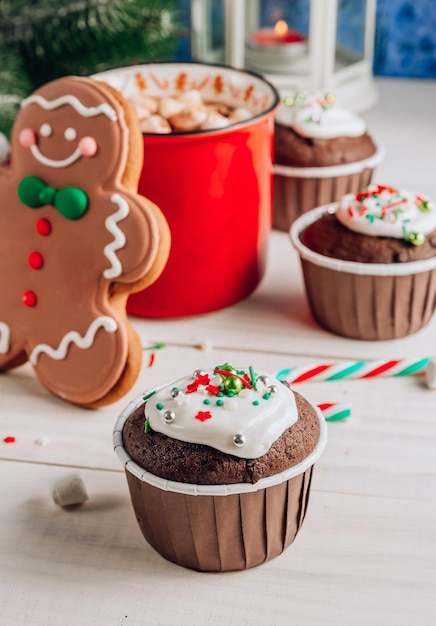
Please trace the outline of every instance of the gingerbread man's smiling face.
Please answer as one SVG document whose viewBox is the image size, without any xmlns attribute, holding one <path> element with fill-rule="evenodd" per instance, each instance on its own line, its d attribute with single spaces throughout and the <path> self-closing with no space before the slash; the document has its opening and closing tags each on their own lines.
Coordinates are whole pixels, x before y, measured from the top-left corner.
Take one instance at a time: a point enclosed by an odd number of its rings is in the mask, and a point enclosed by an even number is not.
<svg viewBox="0 0 436 626">
<path fill-rule="evenodd" d="M 119 157 L 125 153 L 123 120 L 110 104 L 94 101 L 89 91 L 80 92 L 80 85 L 74 84 L 70 93 L 60 96 L 52 92 L 50 83 L 23 101 L 15 126 L 12 141 L 13 151 L 17 156 L 16 165 L 28 172 L 30 167 L 34 175 L 47 178 L 47 173 L 52 172 L 58 177 L 66 170 L 70 178 L 72 172 L 81 178 L 85 174 L 92 178 L 105 176 L 107 180 L 113 179 L 115 168 L 119 169 Z"/>
</svg>

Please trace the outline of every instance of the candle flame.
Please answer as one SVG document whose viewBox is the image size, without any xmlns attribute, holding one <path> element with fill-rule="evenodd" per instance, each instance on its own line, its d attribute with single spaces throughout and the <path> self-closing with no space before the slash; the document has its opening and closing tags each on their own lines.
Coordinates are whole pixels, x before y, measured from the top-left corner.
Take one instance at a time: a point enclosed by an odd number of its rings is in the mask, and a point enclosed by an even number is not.
<svg viewBox="0 0 436 626">
<path fill-rule="evenodd" d="M 288 30 L 288 26 L 286 22 L 284 20 L 280 20 L 278 21 L 277 21 L 274 27 L 274 31 L 277 35 L 282 36 L 286 34 Z"/>
</svg>

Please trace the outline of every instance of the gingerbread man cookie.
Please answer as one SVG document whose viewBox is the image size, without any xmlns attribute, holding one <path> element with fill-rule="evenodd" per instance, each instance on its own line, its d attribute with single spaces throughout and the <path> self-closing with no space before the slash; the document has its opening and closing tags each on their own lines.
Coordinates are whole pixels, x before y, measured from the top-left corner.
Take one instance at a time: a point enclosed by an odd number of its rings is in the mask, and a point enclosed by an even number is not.
<svg viewBox="0 0 436 626">
<path fill-rule="evenodd" d="M 10 166 L 0 170 L 0 371 L 8 370 L 29 360 L 40 382 L 55 395 L 82 406 L 99 406 L 116 400 L 129 390 L 139 373 L 142 351 L 139 339 L 127 320 L 125 306 L 128 295 L 147 286 L 159 276 L 167 260 L 170 242 L 168 226 L 159 208 L 135 192 L 142 164 L 142 137 L 136 117 L 120 94 L 106 85 L 88 78 L 66 77 L 47 84 L 23 101 L 12 133 Z"/>
</svg>

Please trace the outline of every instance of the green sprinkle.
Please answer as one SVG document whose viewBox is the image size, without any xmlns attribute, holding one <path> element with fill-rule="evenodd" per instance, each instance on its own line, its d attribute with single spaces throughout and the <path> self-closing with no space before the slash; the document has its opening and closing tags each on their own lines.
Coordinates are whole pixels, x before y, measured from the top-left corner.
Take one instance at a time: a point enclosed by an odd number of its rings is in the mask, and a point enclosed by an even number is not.
<svg viewBox="0 0 436 626">
<path fill-rule="evenodd" d="M 256 375 L 252 366 L 249 366 L 249 370 L 251 383 L 254 390 L 257 390 L 256 385 Z"/>
<path fill-rule="evenodd" d="M 373 223 L 375 219 L 374 215 L 368 213 L 368 214 L 365 215 L 365 218 L 372 223 Z"/>
<path fill-rule="evenodd" d="M 224 403 L 224 401 L 220 399 L 219 398 L 216 402 L 217 407 L 218 406 L 222 406 Z"/>
<path fill-rule="evenodd" d="M 146 401 L 151 397 L 157 393 L 157 390 L 154 390 L 147 394 L 148 395 L 143 396 L 143 400 Z"/>
<path fill-rule="evenodd" d="M 163 404 L 161 403 L 157 403 L 156 405 L 156 409 L 160 410 L 163 409 Z"/>
<path fill-rule="evenodd" d="M 229 398 L 234 397 L 235 394 L 232 392 L 230 390 L 227 394 L 227 395 Z"/>
<path fill-rule="evenodd" d="M 224 395 L 224 393 L 220 391 L 220 392 L 217 393 L 217 397 L 223 397 Z"/>
<path fill-rule="evenodd" d="M 270 398 L 271 394 L 270 393 L 266 393 L 261 397 L 265 400 L 271 399 Z"/>
<path fill-rule="evenodd" d="M 257 400 L 255 400 L 251 403 L 255 406 L 257 406 L 261 403 Z"/>
<path fill-rule="evenodd" d="M 156 345 L 143 347 L 143 350 L 155 350 L 164 348 L 167 345 L 164 343 L 157 343 Z"/>
<path fill-rule="evenodd" d="M 203 404 L 208 405 L 211 403 L 210 399 L 207 398 L 203 400 Z"/>
<path fill-rule="evenodd" d="M 144 428 L 144 433 L 146 434 L 150 431 L 150 427 L 149 418 L 147 417 L 145 421 Z"/>
</svg>

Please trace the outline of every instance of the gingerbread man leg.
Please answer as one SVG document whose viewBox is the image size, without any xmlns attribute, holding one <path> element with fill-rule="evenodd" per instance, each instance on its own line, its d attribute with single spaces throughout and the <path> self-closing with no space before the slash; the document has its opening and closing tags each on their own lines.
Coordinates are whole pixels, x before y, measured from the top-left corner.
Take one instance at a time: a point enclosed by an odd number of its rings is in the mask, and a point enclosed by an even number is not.
<svg viewBox="0 0 436 626">
<path fill-rule="evenodd" d="M 72 330 L 65 334 L 57 345 L 39 344 L 34 346 L 29 358 L 38 378 L 47 389 L 64 399 L 80 405 L 94 407 L 112 402 L 111 393 L 119 394 L 119 385 L 122 378 L 123 384 L 131 385 L 125 365 L 131 358 L 130 350 L 132 342 L 139 342 L 136 333 L 113 315 L 113 310 L 110 315 L 101 315 L 94 318 L 84 330 Z"/>
</svg>

